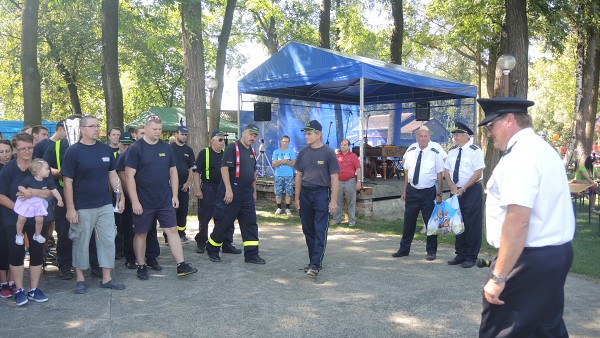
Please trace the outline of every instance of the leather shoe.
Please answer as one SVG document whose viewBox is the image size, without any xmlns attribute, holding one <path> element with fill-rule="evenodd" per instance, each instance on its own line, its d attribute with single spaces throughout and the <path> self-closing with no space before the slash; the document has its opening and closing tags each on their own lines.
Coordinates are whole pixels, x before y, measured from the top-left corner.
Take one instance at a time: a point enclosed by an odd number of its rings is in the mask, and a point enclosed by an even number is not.
<svg viewBox="0 0 600 338">
<path fill-rule="evenodd" d="M 161 265 L 156 261 L 158 260 L 147 260 L 146 265 L 152 269 L 156 271 L 160 271 L 163 269 Z"/>
<path fill-rule="evenodd" d="M 465 258 L 459 256 L 457 256 L 452 259 L 452 260 L 447 261 L 448 265 L 457 265 L 462 263 L 465 262 Z"/>
<path fill-rule="evenodd" d="M 208 256 L 210 261 L 215 262 L 221 262 L 221 260 L 219 256 L 217 255 L 219 254 L 213 255 L 215 254 L 209 254 Z"/>
<path fill-rule="evenodd" d="M 396 258 L 400 257 L 409 256 L 409 253 L 407 252 L 402 252 L 399 250 L 391 255 L 393 256 L 391 257 L 396 257 Z"/>
<path fill-rule="evenodd" d="M 231 245 L 232 246 L 224 246 L 222 247 L 222 251 L 223 253 L 236 254 L 241 254 L 242 252 L 242 250 L 241 249 L 237 249 L 235 246 Z"/>
<path fill-rule="evenodd" d="M 466 260 L 460 265 L 464 268 L 471 268 L 475 265 L 475 261 L 470 260 Z"/>
<path fill-rule="evenodd" d="M 426 256 L 426 260 L 431 261 L 435 260 L 436 258 L 436 254 L 427 254 Z"/>
<path fill-rule="evenodd" d="M 260 257 L 258 256 L 257 256 L 250 258 L 246 258 L 245 261 L 246 263 L 261 264 L 266 264 L 266 261 Z"/>
<path fill-rule="evenodd" d="M 205 251 L 205 246 L 203 245 L 198 244 L 196 248 L 196 253 L 201 254 L 203 254 Z"/>
</svg>

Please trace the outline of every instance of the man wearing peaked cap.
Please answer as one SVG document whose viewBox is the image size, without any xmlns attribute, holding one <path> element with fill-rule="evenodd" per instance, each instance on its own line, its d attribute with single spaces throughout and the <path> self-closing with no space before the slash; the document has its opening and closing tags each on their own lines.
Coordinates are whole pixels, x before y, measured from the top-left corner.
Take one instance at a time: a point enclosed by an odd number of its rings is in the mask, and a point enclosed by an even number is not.
<svg viewBox="0 0 600 338">
<path fill-rule="evenodd" d="M 532 128 L 531 118 L 526 109 L 534 104 L 530 101 L 513 98 L 478 100 L 487 117 L 479 125 L 486 127 L 488 136 L 494 141 L 494 147 L 504 152 L 487 183 L 486 216 L 486 238 L 491 245 L 499 249 L 497 257 L 493 260 L 483 292 L 483 308 L 480 329 L 480 337 L 493 337 L 501 336 L 521 337 L 536 336 L 569 337 L 563 320 L 564 296 L 564 284 L 572 263 L 573 251 L 571 243 L 575 229 L 575 219 L 566 174 L 561 159 L 551 146 L 537 135 Z"/>
<path fill-rule="evenodd" d="M 248 131 L 251 134 L 258 135 L 259 133 L 259 129 L 257 125 L 253 123 L 250 123 L 252 124 L 248 124 L 245 128 L 244 131 Z"/>
<path fill-rule="evenodd" d="M 187 218 L 189 207 L 189 192 L 193 182 L 193 169 L 195 162 L 194 152 L 192 148 L 186 144 L 189 133 L 187 126 L 180 125 L 177 129 L 175 136 L 175 142 L 171 143 L 172 148 L 177 162 L 176 166 L 179 180 L 178 192 L 179 206 L 176 210 L 177 227 L 181 242 L 185 244 L 189 241 L 186 236 Z M 168 239 L 165 235 L 165 241 Z"/>
<path fill-rule="evenodd" d="M 456 257 L 447 262 L 450 266 L 460 264 L 465 268 L 470 268 L 474 266 L 481 246 L 483 189 L 481 182 L 485 166 L 483 153 L 480 148 L 469 142 L 473 131 L 467 126 L 460 122 L 455 122 L 456 129 L 452 131 L 455 146 L 448 153 L 448 157 L 444 164 L 444 176 L 452 194 L 458 197 L 461 212 L 465 228 L 463 233 L 456 236 L 455 245 Z"/>
<path fill-rule="evenodd" d="M 301 131 L 305 132 L 308 131 L 315 131 L 322 132 L 322 125 L 316 120 L 310 120 L 306 125 Z"/>
</svg>

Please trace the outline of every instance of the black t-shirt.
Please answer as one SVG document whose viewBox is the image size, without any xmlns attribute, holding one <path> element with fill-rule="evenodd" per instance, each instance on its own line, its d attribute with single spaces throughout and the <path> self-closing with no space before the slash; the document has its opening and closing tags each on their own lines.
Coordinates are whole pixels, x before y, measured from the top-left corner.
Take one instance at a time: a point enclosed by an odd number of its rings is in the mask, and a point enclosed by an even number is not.
<svg viewBox="0 0 600 338">
<path fill-rule="evenodd" d="M 144 139 L 140 139 L 130 146 L 126 153 L 125 160 L 125 166 L 136 170 L 135 176 L 136 190 L 139 201 L 144 208 L 151 209 L 159 209 L 168 207 L 172 205 L 172 193 L 170 181 L 170 168 L 176 167 L 176 160 L 171 146 L 167 143 L 161 140 L 152 145 L 147 143 Z"/>
<path fill-rule="evenodd" d="M 38 158 L 42 158 L 45 154 L 47 149 L 56 143 L 49 138 L 37 142 L 33 150 L 33 154 L 32 159 Z"/>
<path fill-rule="evenodd" d="M 189 169 L 193 168 L 195 160 L 194 157 L 193 149 L 186 144 L 180 146 L 175 142 L 171 144 L 177 163 L 176 165 L 178 174 L 179 182 L 179 187 L 181 188 L 188 178 L 189 174 Z"/>
<path fill-rule="evenodd" d="M 248 148 L 245 147 L 240 140 L 233 142 L 226 147 L 223 154 L 222 167 L 229 167 L 230 182 L 239 182 L 243 184 L 251 184 L 254 182 L 256 169 L 256 161 L 255 154 L 252 147 Z M 237 142 L 240 153 L 240 173 L 239 178 L 236 178 L 236 144 Z"/>
<path fill-rule="evenodd" d="M 85 209 L 98 208 L 112 203 L 112 190 L 109 185 L 108 175 L 109 171 L 115 170 L 116 165 L 114 156 L 110 147 L 104 143 L 96 142 L 92 145 L 86 145 L 78 142 L 67 149 L 60 171 L 63 176 L 73 179 L 73 197 L 76 210 Z"/>
<path fill-rule="evenodd" d="M 26 177 L 33 177 L 28 169 L 22 170 L 17 165 L 15 160 L 10 160 L 0 171 L 0 193 L 15 202 L 17 197 L 18 187 Z M 16 225 L 18 215 L 11 209 L 7 208 L 3 205 L 0 207 L 4 226 L 12 226 Z M 35 224 L 35 218 L 28 218 L 25 224 Z"/>
<path fill-rule="evenodd" d="M 56 147 L 59 146 L 59 159 L 61 166 L 68 147 L 69 147 L 68 139 L 64 139 L 60 141 L 55 143 L 50 147 L 48 147 L 43 157 L 49 165 L 52 168 L 60 170 L 56 156 Z M 55 185 L 61 192 L 62 188 L 60 185 L 59 179 L 55 179 Z"/>
<path fill-rule="evenodd" d="M 196 163 L 194 171 L 199 173 L 201 178 L 203 182 L 209 182 L 215 184 L 219 184 L 222 178 L 220 170 L 222 162 L 223 156 L 223 149 L 220 153 L 215 152 L 212 148 L 208 147 L 209 151 L 209 167 L 208 178 L 207 180 L 206 165 L 206 148 L 201 150 L 200 151 L 196 160 Z"/>
<path fill-rule="evenodd" d="M 309 146 L 307 146 L 300 150 L 294 168 L 302 173 L 302 186 L 307 187 L 331 187 L 331 174 L 336 174 L 340 172 L 339 164 L 336 157 L 334 150 L 324 144 L 321 148 L 314 149 Z"/>
</svg>

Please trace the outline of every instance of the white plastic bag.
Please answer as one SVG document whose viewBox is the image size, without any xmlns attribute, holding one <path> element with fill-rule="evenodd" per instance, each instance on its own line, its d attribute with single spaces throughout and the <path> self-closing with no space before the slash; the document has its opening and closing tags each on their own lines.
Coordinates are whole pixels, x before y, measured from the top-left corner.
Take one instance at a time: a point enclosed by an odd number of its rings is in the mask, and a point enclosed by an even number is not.
<svg viewBox="0 0 600 338">
<path fill-rule="evenodd" d="M 455 196 L 452 197 L 437 204 L 434 200 L 434 209 L 427 225 L 427 235 L 451 234 L 456 235 L 461 234 L 464 230 L 464 225 L 462 220 L 462 216 L 460 212 L 458 198 Z"/>
</svg>

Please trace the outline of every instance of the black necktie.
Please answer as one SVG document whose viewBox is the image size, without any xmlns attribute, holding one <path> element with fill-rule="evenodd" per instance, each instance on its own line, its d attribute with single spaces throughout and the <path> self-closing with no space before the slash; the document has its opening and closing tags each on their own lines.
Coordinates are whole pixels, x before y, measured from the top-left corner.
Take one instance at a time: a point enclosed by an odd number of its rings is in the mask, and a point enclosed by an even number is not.
<svg viewBox="0 0 600 338">
<path fill-rule="evenodd" d="M 459 170 L 461 158 L 462 150 L 462 148 L 459 148 L 459 152 L 457 157 L 456 160 L 454 169 L 453 174 L 453 182 L 456 184 L 459 180 Z"/>
<path fill-rule="evenodd" d="M 419 180 L 419 173 L 421 164 L 421 160 L 423 151 L 421 150 L 418 156 L 413 177 L 413 184 L 416 185 L 418 184 Z"/>
</svg>

